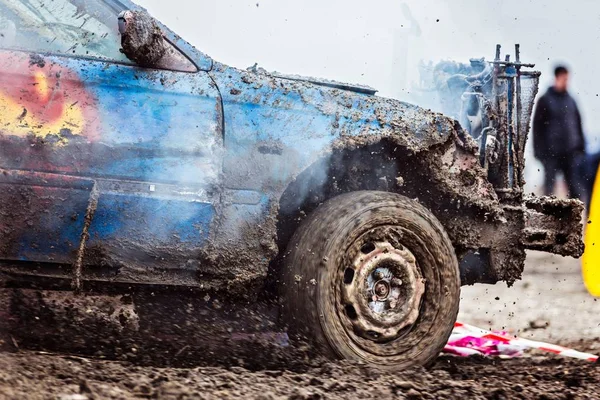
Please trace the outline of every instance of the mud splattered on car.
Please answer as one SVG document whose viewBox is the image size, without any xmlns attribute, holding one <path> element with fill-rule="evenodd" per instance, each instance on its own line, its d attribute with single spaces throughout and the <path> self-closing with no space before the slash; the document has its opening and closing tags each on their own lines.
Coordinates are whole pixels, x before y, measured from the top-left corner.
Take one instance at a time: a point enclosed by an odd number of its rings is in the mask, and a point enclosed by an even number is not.
<svg viewBox="0 0 600 400">
<path fill-rule="evenodd" d="M 581 203 L 547 198 L 529 198 L 523 192 L 524 149 L 539 73 L 521 61 L 517 45 L 515 62 L 500 59 L 500 46 L 493 61 L 480 61 L 482 71 L 465 80 L 481 82 L 482 92 L 473 94 L 479 103 L 482 124 L 468 124 L 417 106 L 376 96 L 376 90 L 365 86 L 270 72 L 257 68 L 242 70 L 222 64 L 194 48 L 129 0 L 26 2 L 0 0 L 0 17 L 20 40 L 0 49 L 0 256 L 7 338 L 25 348 L 58 350 L 139 362 L 190 365 L 216 361 L 228 365 L 241 358 L 266 367 L 288 358 L 299 364 L 316 353 L 395 370 L 433 363 L 448 338 L 458 311 L 461 284 L 515 282 L 523 272 L 526 248 L 579 257 L 581 253 Z"/>
</svg>

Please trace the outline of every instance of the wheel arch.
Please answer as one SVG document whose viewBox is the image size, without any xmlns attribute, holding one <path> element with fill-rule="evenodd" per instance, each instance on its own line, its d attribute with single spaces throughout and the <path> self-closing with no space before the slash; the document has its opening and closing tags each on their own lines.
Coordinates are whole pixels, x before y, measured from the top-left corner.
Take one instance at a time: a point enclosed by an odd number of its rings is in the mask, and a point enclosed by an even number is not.
<svg viewBox="0 0 600 400">
<path fill-rule="evenodd" d="M 430 210 L 443 225 L 452 241 L 459 260 L 471 249 L 478 248 L 477 233 L 471 234 L 464 224 L 501 216 L 501 209 L 494 191 L 478 164 L 476 153 L 455 135 L 449 140 L 416 152 L 389 137 L 381 137 L 376 140 L 355 141 L 350 145 L 336 146 L 330 154 L 319 159 L 303 171 L 285 188 L 280 198 L 277 220 L 277 243 L 280 255 L 272 262 L 271 269 L 277 269 L 290 239 L 305 217 L 330 198 L 352 191 L 371 190 L 394 192 L 416 200 Z"/>
</svg>

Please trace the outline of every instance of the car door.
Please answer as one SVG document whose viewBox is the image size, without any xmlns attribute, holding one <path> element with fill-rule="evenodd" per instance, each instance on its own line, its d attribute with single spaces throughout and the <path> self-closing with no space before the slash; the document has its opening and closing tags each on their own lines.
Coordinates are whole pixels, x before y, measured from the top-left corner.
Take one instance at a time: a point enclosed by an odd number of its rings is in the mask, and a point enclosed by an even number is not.
<svg viewBox="0 0 600 400">
<path fill-rule="evenodd" d="M 0 258 L 4 266 L 38 273 L 69 274 L 72 266 L 83 261 L 84 275 L 90 278 L 159 283 L 196 283 L 197 262 L 191 261 L 207 239 L 217 209 L 222 152 L 220 95 L 208 74 L 184 56 L 174 70 L 145 69 L 135 66 L 120 51 L 117 16 L 121 10 L 118 2 L 94 0 L 0 0 Z"/>
</svg>

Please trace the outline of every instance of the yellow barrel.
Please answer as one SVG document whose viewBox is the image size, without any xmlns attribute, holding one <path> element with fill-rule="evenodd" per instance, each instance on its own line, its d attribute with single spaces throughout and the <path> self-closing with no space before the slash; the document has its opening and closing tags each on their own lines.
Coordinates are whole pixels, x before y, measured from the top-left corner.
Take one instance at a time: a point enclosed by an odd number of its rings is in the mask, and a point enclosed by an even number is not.
<svg viewBox="0 0 600 400">
<path fill-rule="evenodd" d="M 600 297 L 600 172 L 596 176 L 590 202 L 588 220 L 590 222 L 586 224 L 585 236 L 584 240 L 585 244 L 585 252 L 582 258 L 582 274 L 585 285 L 589 293 L 593 296 Z"/>
</svg>

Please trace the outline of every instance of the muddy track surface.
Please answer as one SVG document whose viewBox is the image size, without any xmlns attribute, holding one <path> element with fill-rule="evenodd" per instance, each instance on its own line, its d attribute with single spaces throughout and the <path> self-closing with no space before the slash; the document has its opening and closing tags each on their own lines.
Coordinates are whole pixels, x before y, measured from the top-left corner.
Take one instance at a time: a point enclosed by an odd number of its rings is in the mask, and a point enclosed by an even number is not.
<svg viewBox="0 0 600 400">
<path fill-rule="evenodd" d="M 143 399 L 147 398 L 176 399 L 214 398 L 301 399 L 405 398 L 414 399 L 445 399 L 468 398 L 503 399 L 529 398 L 554 399 L 597 398 L 600 381 L 600 366 L 560 359 L 532 358 L 499 361 L 479 359 L 466 360 L 452 357 L 441 357 L 431 370 L 414 369 L 400 374 L 381 373 L 360 365 L 350 365 L 342 363 L 327 363 L 299 372 L 280 370 L 250 371 L 239 367 L 178 369 L 174 368 L 144 368 L 125 363 L 88 359 L 75 357 L 27 353 L 11 354 L 6 353 L 0 356 L 0 397 L 9 398 L 48 399 Z"/>
<path fill-rule="evenodd" d="M 226 398 L 287 399 L 390 398 L 429 399 L 480 398 L 485 399 L 597 399 L 600 385 L 600 365 L 535 353 L 519 359 L 506 360 L 441 356 L 430 369 L 413 369 L 399 373 L 379 372 L 361 365 L 294 357 L 265 367 L 253 366 L 252 370 L 229 364 L 184 368 L 145 366 L 127 361 L 111 361 L 98 358 L 38 352 L 22 349 L 0 353 L 0 399 L 134 399 L 155 398 L 159 399 Z M 462 288 L 460 321 L 492 329 L 504 329 L 521 336 L 568 345 L 584 351 L 599 353 L 598 338 L 600 334 L 600 303 L 587 295 L 581 281 L 578 262 L 569 259 L 532 253 L 529 257 L 524 279 L 513 287 L 480 285 Z"/>
</svg>

